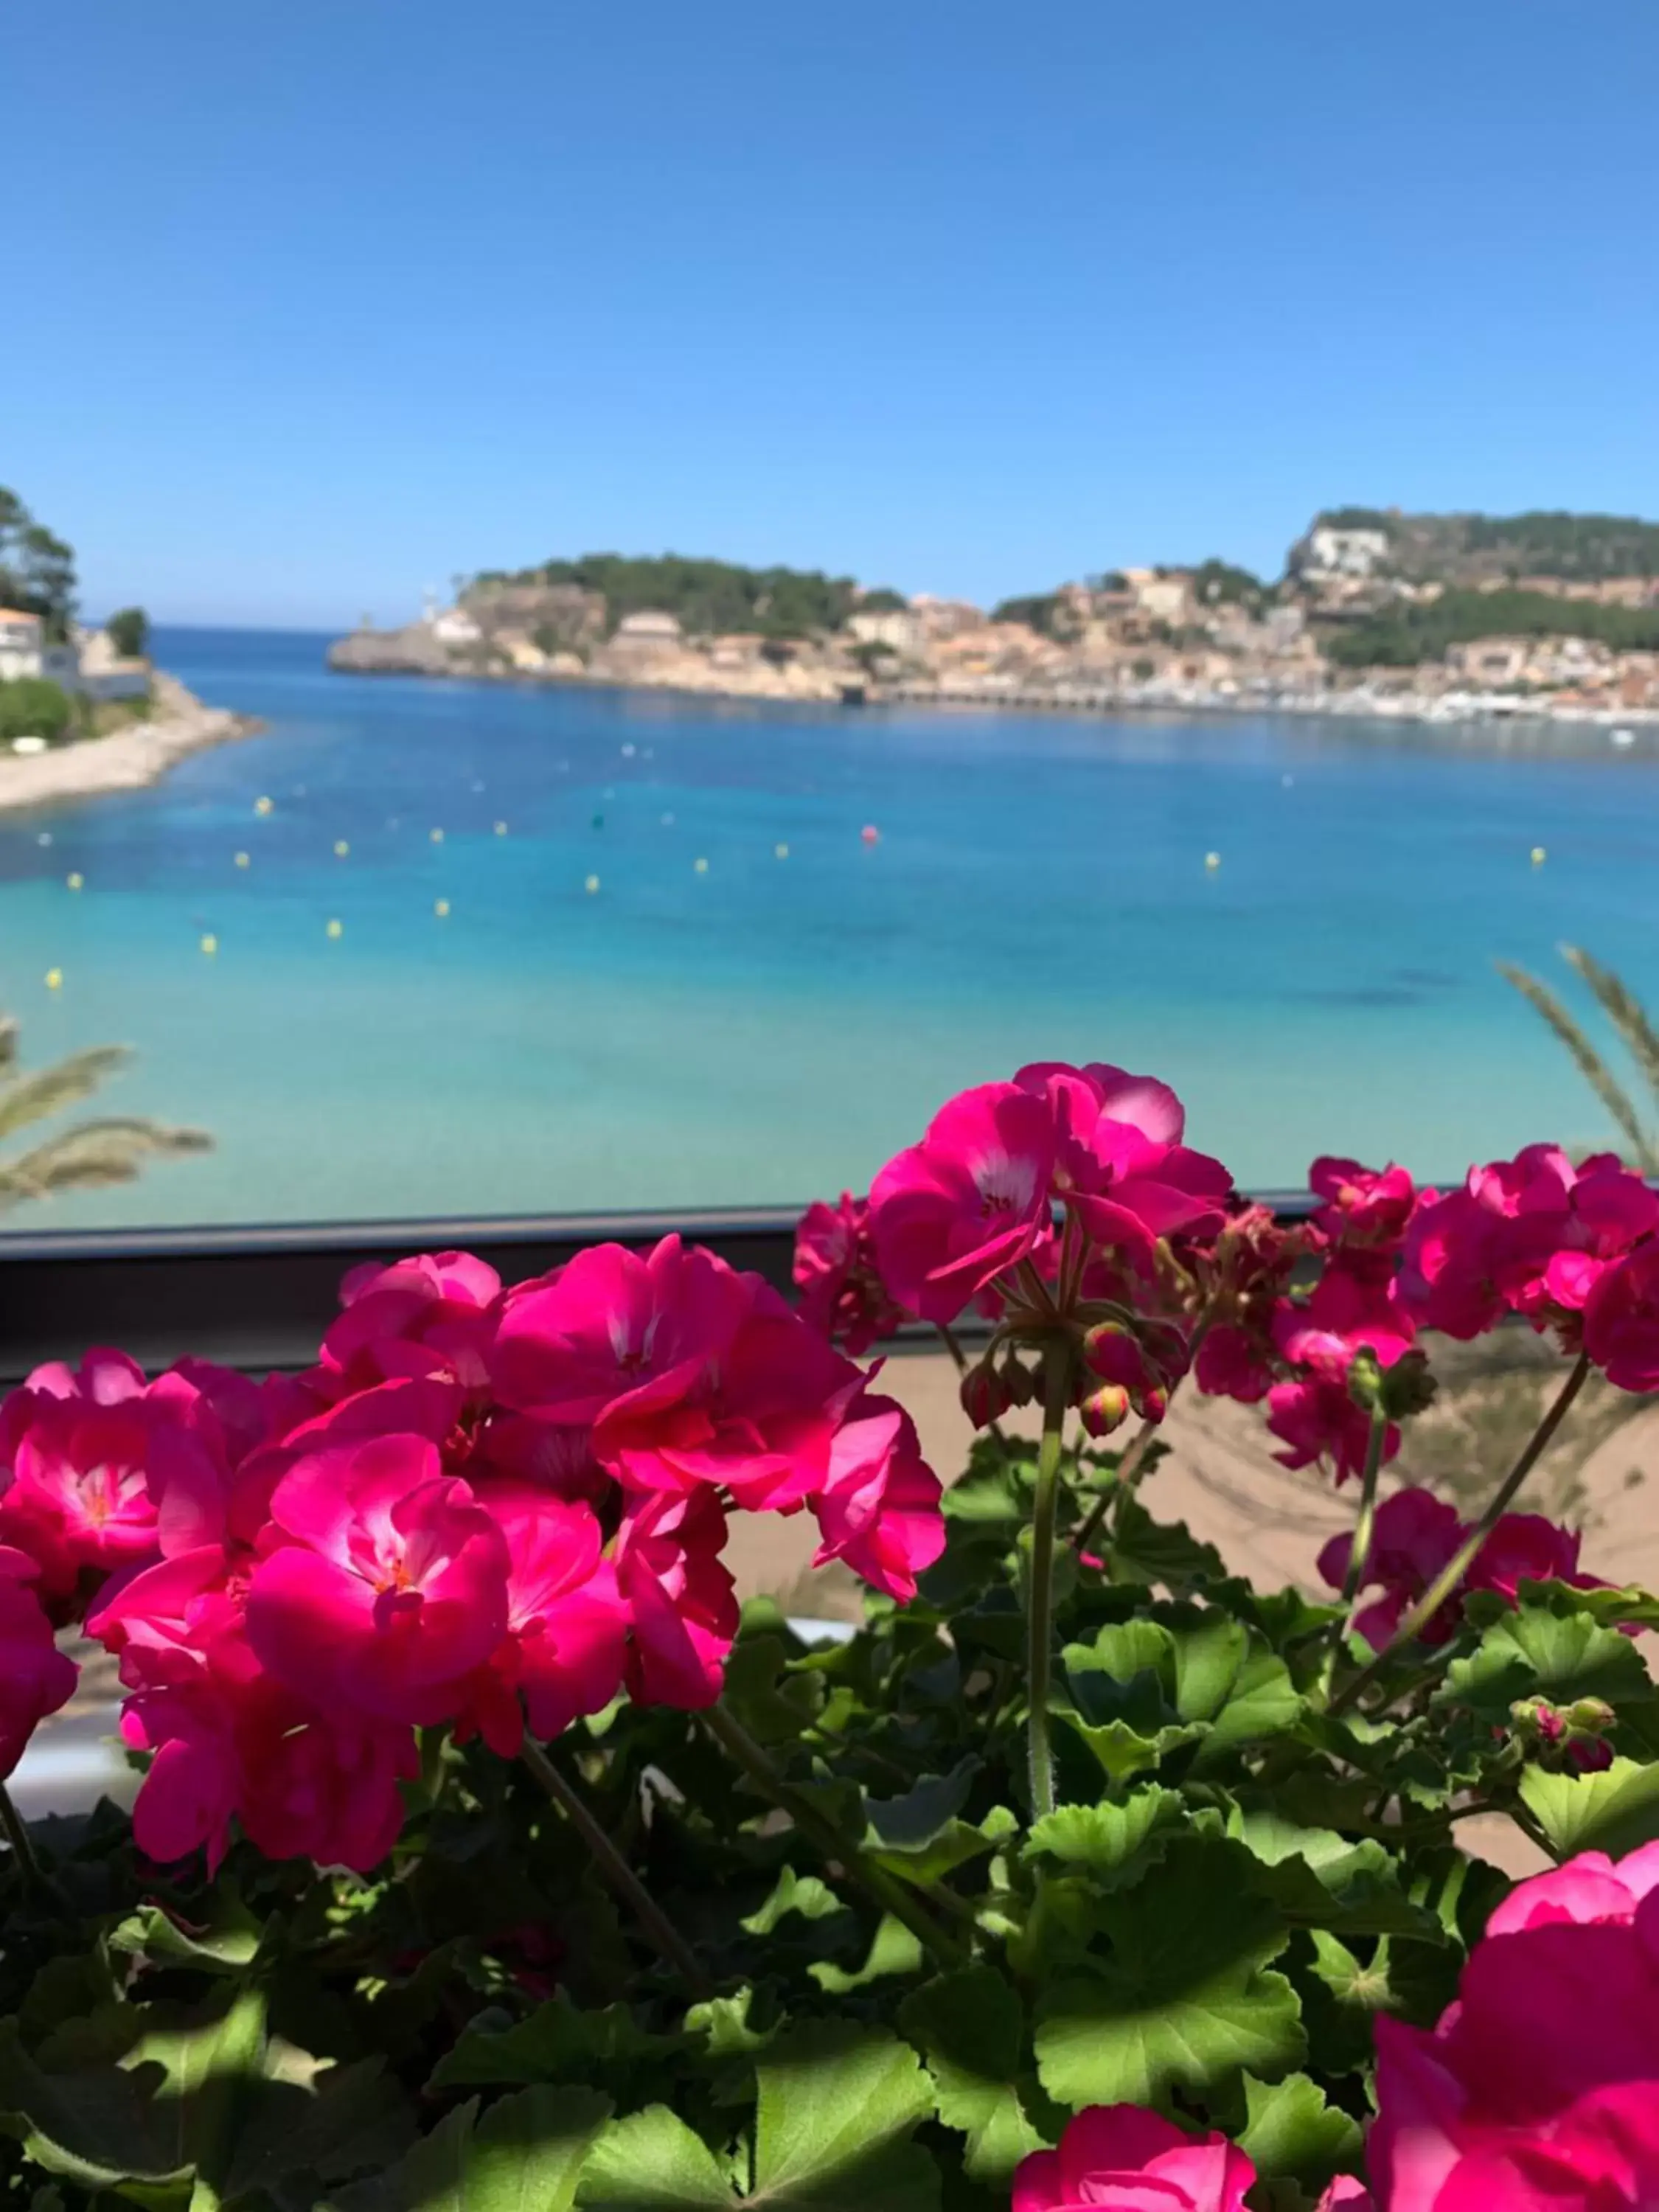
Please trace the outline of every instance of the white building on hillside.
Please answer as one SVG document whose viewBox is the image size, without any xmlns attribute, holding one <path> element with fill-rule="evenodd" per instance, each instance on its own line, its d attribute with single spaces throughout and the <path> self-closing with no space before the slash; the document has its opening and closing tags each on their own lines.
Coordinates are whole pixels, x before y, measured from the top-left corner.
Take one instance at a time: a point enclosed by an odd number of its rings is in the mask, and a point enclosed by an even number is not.
<svg viewBox="0 0 1659 2212">
<path fill-rule="evenodd" d="M 79 688 L 79 658 L 74 645 L 52 645 L 46 641 L 43 617 L 30 611 L 0 608 L 0 681 L 30 678 L 48 679 L 70 690 Z"/>
<path fill-rule="evenodd" d="M 1370 528 L 1342 529 L 1319 524 L 1311 530 L 1307 538 L 1304 574 L 1364 577 L 1373 574 L 1388 557 L 1389 542 L 1387 532 Z"/>
<path fill-rule="evenodd" d="M 428 625 L 433 637 L 445 646 L 471 646 L 481 641 L 483 633 L 478 623 L 463 610 L 458 607 L 451 607 L 434 616 L 428 616 Z"/>
</svg>

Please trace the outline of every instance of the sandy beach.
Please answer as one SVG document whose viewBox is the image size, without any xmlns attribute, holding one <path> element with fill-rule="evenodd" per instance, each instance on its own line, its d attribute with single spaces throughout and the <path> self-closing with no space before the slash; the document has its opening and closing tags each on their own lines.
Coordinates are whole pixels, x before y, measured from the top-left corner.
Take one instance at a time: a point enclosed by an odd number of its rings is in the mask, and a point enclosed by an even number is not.
<svg viewBox="0 0 1659 2212">
<path fill-rule="evenodd" d="M 153 682 L 153 718 L 105 737 L 86 739 L 26 757 L 0 754 L 0 811 L 9 811 L 141 787 L 155 782 L 179 760 L 198 750 L 252 735 L 262 726 L 253 718 L 206 706 L 175 678 L 157 671 Z"/>
</svg>

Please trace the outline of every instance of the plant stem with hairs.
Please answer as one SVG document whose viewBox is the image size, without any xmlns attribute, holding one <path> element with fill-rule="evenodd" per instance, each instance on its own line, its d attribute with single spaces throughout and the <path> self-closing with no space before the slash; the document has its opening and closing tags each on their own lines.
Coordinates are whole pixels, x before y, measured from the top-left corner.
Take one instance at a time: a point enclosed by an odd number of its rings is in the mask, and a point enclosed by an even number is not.
<svg viewBox="0 0 1659 2212">
<path fill-rule="evenodd" d="M 1069 1337 L 1056 1334 L 1044 1348 L 1044 1412 L 1033 1505 L 1027 1616 L 1028 1753 L 1033 1819 L 1040 1819 L 1055 1809 L 1048 1707 L 1052 1675 L 1053 1600 L 1058 1479 L 1065 1416 L 1070 1399 L 1073 1350 Z"/>
<path fill-rule="evenodd" d="M 1388 1659 L 1399 1648 L 1413 1640 L 1458 1587 L 1485 1541 L 1512 1502 L 1582 1389 L 1591 1369 L 1587 1355 L 1580 1354 L 1525 1449 L 1449 1561 L 1402 1619 L 1389 1643 L 1332 1699 L 1328 1710 L 1333 1717 L 1352 1706 L 1377 1677 Z"/>
<path fill-rule="evenodd" d="M 603 1879 L 633 1916 L 658 1952 L 677 1972 L 692 1994 L 701 2001 L 714 1996 L 714 1985 L 693 1952 L 662 1911 L 577 1791 L 554 1765 L 542 1747 L 526 1735 L 520 1753 L 523 1764 L 551 1800 L 564 1813 L 588 1849 Z"/>
</svg>

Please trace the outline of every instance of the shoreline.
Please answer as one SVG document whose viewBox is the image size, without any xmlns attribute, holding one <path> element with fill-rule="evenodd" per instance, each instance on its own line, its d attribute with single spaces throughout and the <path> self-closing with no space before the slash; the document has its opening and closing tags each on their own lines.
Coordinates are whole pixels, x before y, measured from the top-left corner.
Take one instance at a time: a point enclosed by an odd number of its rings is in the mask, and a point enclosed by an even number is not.
<svg viewBox="0 0 1659 2212">
<path fill-rule="evenodd" d="M 158 670 L 153 677 L 153 718 L 100 738 L 84 738 L 28 757 L 0 753 L 0 812 L 96 797 L 152 786 L 179 762 L 195 751 L 258 733 L 265 726 L 258 718 L 207 706 L 173 678 Z"/>
<path fill-rule="evenodd" d="M 414 678 L 441 683 L 478 683 L 527 689 L 624 691 L 757 705 L 834 707 L 854 712 L 893 707 L 953 712 L 1051 714 L 1103 717 L 1177 713 L 1212 715 L 1274 714 L 1406 723 L 1432 727 L 1517 727 L 1650 733 L 1659 739 L 1659 708 L 1556 702 L 1500 692 L 1399 690 L 1361 684 L 1326 690 L 1298 688 L 1222 690 L 1201 684 L 995 688 L 898 683 L 841 684 L 834 690 L 769 685 L 688 683 L 678 676 L 653 679 L 647 670 L 603 676 L 434 662 L 414 657 L 361 662 L 337 653 L 339 640 L 325 657 L 331 673 L 359 678 Z"/>
</svg>

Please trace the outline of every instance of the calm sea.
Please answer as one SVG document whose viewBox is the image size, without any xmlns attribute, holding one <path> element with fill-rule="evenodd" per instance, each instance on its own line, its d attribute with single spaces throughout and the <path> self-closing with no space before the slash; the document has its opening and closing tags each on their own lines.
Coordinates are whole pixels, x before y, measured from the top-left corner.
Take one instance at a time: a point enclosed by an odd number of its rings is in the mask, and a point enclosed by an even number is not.
<svg viewBox="0 0 1659 2212">
<path fill-rule="evenodd" d="M 139 1051 L 108 1104 L 205 1125 L 218 1149 L 116 1189 L 14 1213 L 6 1225 L 261 1220 L 784 1201 L 861 1183 L 952 1089 L 1039 1056 L 1102 1057 L 1166 1076 L 1189 1102 L 1191 1136 L 1256 1187 L 1296 1184 L 1319 1149 L 1401 1158 L 1431 1176 L 1541 1134 L 1598 1138 L 1597 1112 L 1553 1042 L 1492 971 L 1499 957 L 1559 974 L 1558 940 L 1585 943 L 1659 1000 L 1659 760 L 1591 732 L 1540 752 L 1535 739 L 1246 718 L 1198 722 L 794 708 L 620 694 L 332 677 L 316 635 L 164 631 L 157 654 L 207 699 L 264 716 L 268 734 L 191 758 L 154 789 L 0 820 L 0 1005 L 19 1014 L 31 1062 L 113 1038 Z"/>
</svg>

